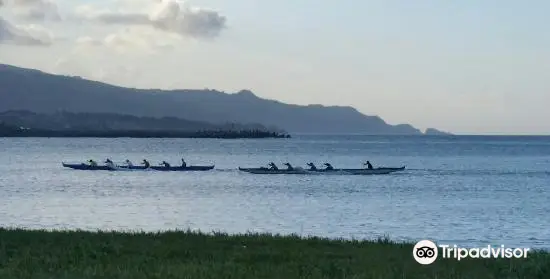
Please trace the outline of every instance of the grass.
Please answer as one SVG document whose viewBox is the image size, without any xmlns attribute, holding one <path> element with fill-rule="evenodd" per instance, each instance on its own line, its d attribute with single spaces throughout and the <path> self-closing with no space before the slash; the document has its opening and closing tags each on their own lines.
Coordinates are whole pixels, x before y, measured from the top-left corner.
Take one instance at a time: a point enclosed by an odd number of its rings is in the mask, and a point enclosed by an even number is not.
<svg viewBox="0 0 550 279">
<path fill-rule="evenodd" d="M 5 279 L 17 278 L 50 279 L 126 278 L 130 279 L 153 278 L 223 278 L 285 279 L 296 278 L 363 278 L 436 279 L 451 278 L 475 279 L 550 278 L 550 254 L 542 251 L 533 252 L 525 259 L 464 259 L 459 262 L 449 259 L 438 259 L 434 264 L 425 266 L 416 263 L 412 256 L 412 244 L 394 243 L 386 238 L 375 241 L 353 241 L 258 234 L 230 235 L 220 233 L 206 234 L 187 232 L 140 233 L 64 231 L 40 231 L 9 229 L 0 229 L 0 278 Z"/>
</svg>

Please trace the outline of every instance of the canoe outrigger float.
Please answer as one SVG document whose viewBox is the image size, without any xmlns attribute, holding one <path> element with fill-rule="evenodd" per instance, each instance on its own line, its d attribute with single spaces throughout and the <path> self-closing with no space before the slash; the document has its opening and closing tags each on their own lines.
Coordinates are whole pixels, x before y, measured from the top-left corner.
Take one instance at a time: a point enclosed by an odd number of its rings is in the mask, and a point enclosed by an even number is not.
<svg viewBox="0 0 550 279">
<path fill-rule="evenodd" d="M 372 175 L 389 174 L 394 172 L 401 171 L 405 170 L 405 166 L 399 167 L 383 167 L 375 168 L 353 169 L 349 168 L 337 169 L 333 168 L 330 164 L 326 163 L 326 168 L 322 169 L 318 169 L 311 163 L 307 164 L 311 167 L 308 169 L 304 169 L 300 167 L 293 167 L 287 163 L 284 164 L 289 168 L 285 169 L 278 169 L 273 162 L 268 165 L 271 167 L 249 168 L 245 168 L 239 167 L 240 171 L 246 172 L 254 174 L 338 174 L 361 175 Z"/>
</svg>

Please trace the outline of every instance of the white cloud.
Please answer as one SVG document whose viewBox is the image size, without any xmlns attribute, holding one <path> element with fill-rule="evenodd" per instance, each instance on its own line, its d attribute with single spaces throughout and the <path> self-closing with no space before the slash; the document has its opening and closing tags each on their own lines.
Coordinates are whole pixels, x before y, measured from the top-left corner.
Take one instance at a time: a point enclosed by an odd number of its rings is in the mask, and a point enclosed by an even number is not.
<svg viewBox="0 0 550 279">
<path fill-rule="evenodd" d="M 76 41 L 77 45 L 96 46 L 100 46 L 102 45 L 102 41 L 97 39 L 92 38 L 88 36 L 83 36 L 85 37 L 80 37 L 76 39 Z"/>
<path fill-rule="evenodd" d="M 88 5 L 78 7 L 74 13 L 65 14 L 62 19 L 80 28 L 87 39 L 73 37 L 70 41 L 76 41 L 78 45 L 99 46 L 107 47 L 119 51 L 124 51 L 134 48 L 144 49 L 148 51 L 152 49 L 166 49 L 176 42 L 181 42 L 181 38 L 206 39 L 211 39 L 219 36 L 226 27 L 226 18 L 215 11 L 188 6 L 184 3 L 171 0 L 111 0 L 106 2 L 96 2 L 94 6 Z M 59 0 L 0 0 L 0 5 L 14 15 L 14 20 L 35 21 L 41 21 L 62 20 L 58 8 Z M 48 31 L 38 25 L 18 25 L 2 19 L 0 27 L 0 42 L 5 43 L 33 45 L 49 45 L 62 39 L 56 38 Z M 122 31 L 105 33 L 106 26 L 122 26 Z M 67 28 L 61 27 L 60 32 L 65 39 Z"/>
<path fill-rule="evenodd" d="M 138 51 L 134 52 L 125 50 L 128 46 L 128 42 L 123 40 L 123 37 L 110 35 L 100 40 L 89 37 L 83 37 L 78 39 L 78 46 L 69 51 L 63 56 L 58 58 L 49 70 L 57 74 L 74 75 L 89 79 L 101 81 L 114 84 L 118 84 L 131 86 L 131 84 L 139 80 L 140 76 L 146 72 L 139 66 L 140 62 L 136 63 L 136 59 L 143 58 L 143 51 Z M 131 46 L 131 50 L 136 50 L 135 46 Z M 152 56 L 148 55 L 146 56 L 152 59 Z M 115 48 L 116 52 L 112 51 Z"/>
<path fill-rule="evenodd" d="M 19 18 L 26 20 L 33 21 L 41 21 L 52 20 L 56 21 L 61 19 L 59 14 L 57 5 L 53 2 L 49 0 L 11 0 L 10 4 L 13 6 L 13 11 L 15 15 Z"/>
<path fill-rule="evenodd" d="M 170 47 L 178 38 L 172 38 L 164 36 L 161 36 L 157 33 L 142 27 L 125 28 L 118 32 L 109 34 L 101 39 L 98 39 L 87 36 L 77 38 L 76 43 L 81 47 L 104 47 L 109 48 L 118 52 L 123 53 L 133 50 L 137 50 L 147 52 L 150 54 L 154 54 L 169 49 Z"/>
<path fill-rule="evenodd" d="M 54 72 L 78 73 L 79 75 L 103 80 L 116 77 L 133 83 L 138 72 L 136 62 L 145 56 L 152 61 L 160 60 L 167 51 L 177 51 L 176 46 L 183 43 L 189 46 L 201 40 L 217 38 L 226 26 L 226 18 L 215 11 L 186 6 L 186 4 L 174 1 L 130 0 L 112 0 L 92 2 L 88 5 L 76 7 L 70 6 L 68 1 L 52 0 L 0 0 L 0 6 L 11 14 L 10 21 L 0 18 L 0 44 L 47 46 L 58 42 L 57 48 L 66 48 L 55 64 L 52 60 Z M 47 25 L 53 20 L 63 20 L 64 24 L 49 26 L 63 37 L 57 37 L 40 25 L 32 24 L 25 24 L 25 21 L 42 21 Z M 60 44 L 61 41 L 73 44 Z M 195 40 L 185 40 L 187 37 Z"/>
<path fill-rule="evenodd" d="M 47 29 L 42 26 L 35 24 L 31 24 L 29 25 L 25 25 L 17 26 L 19 29 L 23 31 L 30 36 L 48 45 L 52 44 L 55 39 L 56 39 L 53 33 Z"/>
<path fill-rule="evenodd" d="M 148 26 L 158 30 L 178 34 L 182 36 L 200 39 L 209 38 L 213 38 L 219 36 L 221 31 L 226 28 L 226 18 L 215 11 L 193 7 L 189 7 L 176 1 L 165 0 L 157 4 L 152 10 L 147 13 L 143 12 L 134 12 L 99 10 L 93 8 L 89 6 L 83 7 L 77 10 L 77 15 L 83 19 L 103 24 L 110 25 L 114 24 L 121 25 L 139 25 Z"/>
<path fill-rule="evenodd" d="M 7 21 L 0 17 L 0 44 L 28 45 L 31 46 L 46 46 L 51 44 L 53 39 L 53 35 L 48 31 L 44 28 L 37 25 L 20 26 L 16 26 Z"/>
</svg>

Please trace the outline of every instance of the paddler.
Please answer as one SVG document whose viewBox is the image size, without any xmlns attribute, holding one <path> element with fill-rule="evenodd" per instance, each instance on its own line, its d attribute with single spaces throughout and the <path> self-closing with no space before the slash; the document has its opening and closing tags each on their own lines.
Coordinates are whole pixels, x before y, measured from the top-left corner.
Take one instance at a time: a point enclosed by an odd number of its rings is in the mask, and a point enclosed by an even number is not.
<svg viewBox="0 0 550 279">
<path fill-rule="evenodd" d="M 128 159 L 125 161 L 128 166 L 129 167 L 133 167 L 133 166 L 132 162 Z"/>
<path fill-rule="evenodd" d="M 106 159 L 105 164 L 106 162 L 106 164 L 109 168 L 114 169 L 116 168 L 115 164 L 109 159 Z"/>
<path fill-rule="evenodd" d="M 184 169 L 187 165 L 184 159 L 183 157 L 181 160 L 182 161 L 182 165 L 181 165 Z"/>
<path fill-rule="evenodd" d="M 142 164 L 146 167 L 144 168 L 149 168 L 150 167 L 150 163 L 145 159 L 144 158 Z"/>
<path fill-rule="evenodd" d="M 95 160 L 90 159 L 90 160 L 87 161 L 91 164 L 90 165 L 95 167 L 98 166 L 97 162 L 93 161 Z"/>
<path fill-rule="evenodd" d="M 164 161 L 162 161 L 161 165 L 162 165 L 167 168 L 171 167 L 170 166 L 170 164 L 168 162 Z"/>
<path fill-rule="evenodd" d="M 283 164 L 287 166 L 287 170 L 291 170 L 290 171 L 294 170 L 294 169 L 290 163 L 284 163 L 286 164 Z"/>
<path fill-rule="evenodd" d="M 373 169 L 373 167 L 371 163 L 369 162 L 371 161 L 367 161 L 364 165 L 368 166 L 367 167 L 367 169 Z"/>
<path fill-rule="evenodd" d="M 325 163 L 324 165 L 326 166 L 326 170 L 334 170 L 333 166 L 329 163 Z"/>
<path fill-rule="evenodd" d="M 271 170 L 278 170 L 278 167 L 272 162 L 271 162 L 267 165 L 269 166 Z"/>
<path fill-rule="evenodd" d="M 315 167 L 314 163 L 311 162 L 306 165 L 310 166 L 310 170 L 314 171 L 317 170 L 316 165 Z"/>
</svg>

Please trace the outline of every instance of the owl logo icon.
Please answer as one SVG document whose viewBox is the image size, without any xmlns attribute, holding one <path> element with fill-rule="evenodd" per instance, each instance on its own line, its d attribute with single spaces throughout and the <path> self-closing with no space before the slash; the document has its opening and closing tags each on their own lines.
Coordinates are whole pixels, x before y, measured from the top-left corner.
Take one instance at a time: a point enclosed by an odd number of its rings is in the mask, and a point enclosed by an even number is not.
<svg viewBox="0 0 550 279">
<path fill-rule="evenodd" d="M 423 265 L 427 265 L 431 264 L 436 260 L 438 255 L 438 251 L 437 247 L 435 243 L 429 240 L 422 240 L 418 242 L 417 242 L 413 249 L 413 256 L 415 260 L 419 263 Z"/>
</svg>

